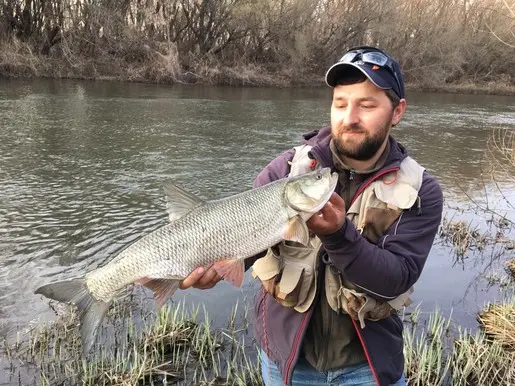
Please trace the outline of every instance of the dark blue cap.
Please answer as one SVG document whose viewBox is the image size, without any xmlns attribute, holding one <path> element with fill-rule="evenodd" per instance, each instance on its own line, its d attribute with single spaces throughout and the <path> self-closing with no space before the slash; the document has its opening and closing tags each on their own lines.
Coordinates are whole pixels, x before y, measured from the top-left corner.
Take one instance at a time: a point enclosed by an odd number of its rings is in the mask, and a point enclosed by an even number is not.
<svg viewBox="0 0 515 386">
<path fill-rule="evenodd" d="M 362 72 L 373 84 L 382 89 L 392 89 L 401 98 L 405 98 L 405 93 L 403 77 L 399 63 L 395 59 L 379 49 L 367 46 L 353 47 L 336 63 L 330 67 L 326 74 L 325 81 L 331 87 L 335 87 L 341 79 L 345 77 L 349 72 L 349 68 L 356 68 Z M 380 65 L 372 63 L 377 59 L 383 58 L 385 63 Z M 372 60 L 367 60 L 367 54 L 373 53 L 370 55 Z M 376 53 L 379 55 L 372 54 Z"/>
</svg>

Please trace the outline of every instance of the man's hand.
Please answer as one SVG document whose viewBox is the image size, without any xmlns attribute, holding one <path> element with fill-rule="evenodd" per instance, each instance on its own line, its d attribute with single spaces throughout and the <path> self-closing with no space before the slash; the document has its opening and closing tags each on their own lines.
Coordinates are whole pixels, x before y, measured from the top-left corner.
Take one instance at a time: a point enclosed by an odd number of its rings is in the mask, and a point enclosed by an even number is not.
<svg viewBox="0 0 515 386">
<path fill-rule="evenodd" d="M 222 278 L 216 271 L 213 267 L 208 268 L 207 270 L 203 267 L 199 267 L 189 274 L 181 283 L 179 287 L 181 289 L 186 289 L 191 287 L 199 289 L 209 289 L 215 286 Z"/>
<path fill-rule="evenodd" d="M 329 200 L 319 213 L 312 216 L 306 223 L 309 229 L 317 235 L 319 236 L 328 235 L 336 232 L 342 228 L 346 221 L 345 202 L 337 193 L 333 193 Z"/>
</svg>

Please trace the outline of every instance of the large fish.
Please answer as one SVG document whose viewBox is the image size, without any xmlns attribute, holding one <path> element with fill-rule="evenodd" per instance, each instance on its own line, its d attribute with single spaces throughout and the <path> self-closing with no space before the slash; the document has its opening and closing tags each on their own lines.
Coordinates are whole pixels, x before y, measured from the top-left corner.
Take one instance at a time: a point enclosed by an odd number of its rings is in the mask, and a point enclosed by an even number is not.
<svg viewBox="0 0 515 386">
<path fill-rule="evenodd" d="M 240 287 L 244 277 L 244 259 L 255 255 L 285 239 L 308 244 L 309 233 L 305 221 L 322 208 L 330 197 L 337 183 L 337 175 L 326 168 L 295 177 L 281 179 L 261 187 L 222 199 L 205 202 L 178 187 L 171 185 L 165 188 L 170 223 L 146 235 L 124 249 L 109 263 L 88 273 L 83 277 L 48 284 L 39 288 L 34 292 L 55 300 L 75 305 L 79 309 L 80 327 L 83 352 L 89 352 L 96 338 L 97 332 L 112 300 L 129 284 L 138 283 L 153 290 L 159 308 L 175 292 L 181 281 L 199 266 L 213 266 L 224 279 Z"/>
</svg>

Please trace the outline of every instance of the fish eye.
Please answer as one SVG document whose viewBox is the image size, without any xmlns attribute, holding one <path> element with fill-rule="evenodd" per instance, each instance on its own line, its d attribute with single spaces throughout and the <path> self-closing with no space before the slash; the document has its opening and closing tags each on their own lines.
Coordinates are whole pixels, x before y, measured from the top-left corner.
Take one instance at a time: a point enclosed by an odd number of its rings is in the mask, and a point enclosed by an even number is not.
<svg viewBox="0 0 515 386">
<path fill-rule="evenodd" d="M 321 180 L 322 179 L 322 175 L 321 174 L 317 174 L 316 177 L 317 180 Z"/>
</svg>

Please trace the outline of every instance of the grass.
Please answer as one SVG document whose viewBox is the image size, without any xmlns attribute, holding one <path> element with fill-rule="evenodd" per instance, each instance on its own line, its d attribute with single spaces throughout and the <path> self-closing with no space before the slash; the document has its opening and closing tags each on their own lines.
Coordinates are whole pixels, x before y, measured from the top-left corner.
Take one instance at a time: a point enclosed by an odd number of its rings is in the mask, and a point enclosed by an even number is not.
<svg viewBox="0 0 515 386">
<path fill-rule="evenodd" d="M 450 243 L 455 253 L 455 257 L 457 261 L 462 261 L 471 250 L 475 250 L 482 251 L 488 243 L 490 241 L 488 235 L 480 232 L 477 227 L 473 227 L 471 222 L 459 221 L 454 221 L 445 217 L 442 221 L 439 231 L 439 236 L 446 242 Z"/>
<path fill-rule="evenodd" d="M 478 315 L 479 322 L 487 337 L 499 344 L 508 351 L 515 351 L 515 298 L 510 301 L 501 303 L 502 304 L 491 304 L 487 306 L 485 310 L 481 311 Z"/>
<path fill-rule="evenodd" d="M 483 385 L 487 386 L 502 385 L 510 385 L 515 383 L 515 369 L 513 365 L 515 358 L 514 354 L 505 350 L 498 342 L 489 340 L 484 333 L 480 331 L 473 334 L 461 329 L 455 343 L 450 361 L 452 364 L 451 385 Z"/>
<path fill-rule="evenodd" d="M 485 94 L 508 95 L 515 95 L 515 86 L 512 85 L 504 81 L 499 80 L 486 83 L 480 83 L 468 81 L 464 81 L 460 83 L 453 84 L 425 85 L 414 83 L 407 84 L 405 88 L 409 91 L 440 92 L 458 94 Z"/>
<path fill-rule="evenodd" d="M 258 350 L 245 342 L 246 328 L 235 328 L 239 325 L 247 326 L 247 311 L 239 312 L 237 304 L 229 318 L 226 329 L 214 329 L 207 315 L 202 319 L 199 308 L 188 309 L 183 303 L 164 307 L 156 314 L 130 314 L 135 305 L 127 298 L 111 309 L 100 337 L 101 343 L 96 345 L 93 356 L 83 359 L 77 325 L 78 320 L 74 310 L 66 309 L 59 310 L 56 321 L 20 333 L 15 343 L 4 342 L 4 356 L 11 362 L 11 368 L 35 374 L 33 384 L 44 385 L 66 385 L 71 384 L 92 385 L 156 385 L 173 384 L 182 381 L 188 384 L 201 384 L 262 385 L 259 362 L 249 357 L 247 353 Z M 146 319 L 145 327 L 136 321 Z"/>
<path fill-rule="evenodd" d="M 408 384 L 413 385 L 442 385 L 450 364 L 445 355 L 447 335 L 448 333 L 450 320 L 446 321 L 438 310 L 429 316 L 429 319 L 425 329 L 420 330 L 417 322 L 414 323 L 411 328 L 406 329 L 404 335 L 405 340 L 404 351 L 406 363 L 405 365 Z"/>
<path fill-rule="evenodd" d="M 257 347 L 247 334 L 249 319 L 247 309 L 235 305 L 224 328 L 214 328 L 205 310 L 180 303 L 164 307 L 157 313 L 144 310 L 144 303 L 137 304 L 137 297 L 127 296 L 112 307 L 92 356 L 82 359 L 76 314 L 66 306 L 55 310 L 58 316 L 54 322 L 20 332 L 14 342 L 4 342 L 4 356 L 10 364 L 10 370 L 16 380 L 16 371 L 34 375 L 32 384 L 45 385 L 163 385 L 170 384 L 205 385 L 262 385 Z M 419 307 L 404 315 L 405 330 L 404 335 L 405 372 L 409 384 L 424 386 L 449 385 L 454 386 L 479 385 L 490 386 L 515 384 L 515 295 L 501 303 L 487 305 L 478 315 L 480 329 L 472 332 L 455 325 L 450 317 L 446 318 L 438 309 L 425 315 Z M 19 379 L 18 384 L 30 384 Z"/>
<path fill-rule="evenodd" d="M 509 260 L 506 264 L 507 269 L 509 272 L 513 280 L 515 280 L 515 259 L 511 259 L 513 260 Z"/>
<path fill-rule="evenodd" d="M 430 314 L 425 325 L 420 325 L 420 309 L 416 309 L 405 322 L 409 321 L 412 326 L 405 329 L 405 345 L 404 350 L 406 361 L 406 372 L 408 384 L 433 386 L 442 385 L 462 386 L 473 385 L 491 386 L 515 384 L 515 297 L 498 304 L 489 304 L 478 315 L 481 329 L 473 333 L 458 326 L 455 333 L 451 332 L 453 325 L 451 318 L 446 318 L 437 310 Z"/>
</svg>

